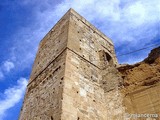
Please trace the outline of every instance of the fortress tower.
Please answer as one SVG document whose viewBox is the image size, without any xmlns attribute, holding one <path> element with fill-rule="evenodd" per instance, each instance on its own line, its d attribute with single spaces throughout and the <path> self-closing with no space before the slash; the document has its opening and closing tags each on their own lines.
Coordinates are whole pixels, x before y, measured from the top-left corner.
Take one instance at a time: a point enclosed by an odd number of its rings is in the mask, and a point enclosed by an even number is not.
<svg viewBox="0 0 160 120">
<path fill-rule="evenodd" d="M 110 87 L 106 87 L 108 84 L 103 81 L 104 77 L 104 71 L 117 65 L 117 60 L 115 56 L 114 46 L 111 40 L 98 30 L 81 16 L 72 9 L 70 9 L 58 22 L 49 32 L 43 39 L 40 43 L 28 85 L 24 101 L 19 120 L 106 120 L 109 115 L 108 110 L 112 114 L 113 111 L 107 106 L 109 102 L 105 99 L 107 91 L 113 90 L 117 84 L 115 84 L 118 78 L 110 81 Z M 110 92 L 110 97 L 108 100 L 116 95 L 111 93 Z M 105 83 L 105 88 L 103 85 Z M 118 97 L 116 98 L 117 102 Z"/>
<path fill-rule="evenodd" d="M 19 120 L 125 120 L 126 118 L 125 113 L 135 114 L 136 113 L 144 115 L 150 113 L 157 120 L 160 115 L 160 51 L 160 47 L 153 50 L 145 60 L 134 65 L 125 65 L 118 67 L 114 67 L 118 65 L 115 55 L 114 48 L 112 41 L 99 31 L 81 16 L 72 9 L 71 8 L 49 32 L 40 43 L 39 47 L 30 78 L 20 115 Z M 147 119 L 146 117 L 141 119 Z"/>
</svg>

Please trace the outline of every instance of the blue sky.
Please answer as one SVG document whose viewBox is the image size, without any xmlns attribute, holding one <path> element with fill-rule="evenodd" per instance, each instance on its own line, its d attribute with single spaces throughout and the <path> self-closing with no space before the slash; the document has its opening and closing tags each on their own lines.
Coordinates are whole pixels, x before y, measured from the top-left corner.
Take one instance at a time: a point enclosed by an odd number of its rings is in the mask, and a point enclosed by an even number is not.
<svg viewBox="0 0 160 120">
<path fill-rule="evenodd" d="M 66 0 L 0 0 L 0 120 L 17 120 L 22 103 L 25 90 L 35 56 L 38 46 L 39 42 L 44 36 L 54 25 L 62 16 L 68 9 L 72 7 L 74 9 L 105 34 L 112 39 L 115 45 L 116 53 L 118 55 L 130 52 L 150 45 L 160 43 L 160 1 L 158 0 L 91 0 L 70 0 L 72 1 Z M 119 63 L 128 63 L 132 64 L 139 61 L 143 60 L 147 56 L 149 52 L 153 47 L 136 53 L 118 57 Z"/>
</svg>

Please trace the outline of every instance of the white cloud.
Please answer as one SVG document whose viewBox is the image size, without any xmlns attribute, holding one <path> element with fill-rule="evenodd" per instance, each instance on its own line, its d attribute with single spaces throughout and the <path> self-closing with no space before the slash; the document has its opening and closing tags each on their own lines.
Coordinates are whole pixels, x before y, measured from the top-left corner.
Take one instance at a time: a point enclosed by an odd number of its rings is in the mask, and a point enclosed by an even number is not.
<svg viewBox="0 0 160 120">
<path fill-rule="evenodd" d="M 124 8 L 122 12 L 123 12 L 123 20 L 124 18 L 127 23 L 128 21 L 128 23 L 131 27 L 135 27 L 142 26 L 148 24 L 152 24 L 158 22 L 159 22 L 160 19 L 158 15 L 159 15 L 160 11 L 159 7 L 160 2 L 157 0 L 150 1 L 144 0 L 138 0 L 136 1 L 131 3 Z"/>
<path fill-rule="evenodd" d="M 21 78 L 17 81 L 17 85 L 14 86 L 5 90 L 4 93 L 1 93 L 3 97 L 3 99 L 0 98 L 0 120 L 3 120 L 3 117 L 5 117 L 6 113 L 7 110 L 15 106 L 23 97 L 27 83 L 27 80 L 25 78 Z"/>
<path fill-rule="evenodd" d="M 144 23 L 146 18 L 145 18 L 147 13 L 144 5 L 143 5 L 140 1 L 136 2 L 130 5 L 124 10 L 125 12 L 124 16 L 125 15 L 128 15 L 124 17 L 129 17 L 127 18 L 129 22 L 133 22 L 131 23 L 136 25 L 136 26 L 140 25 Z"/>
<path fill-rule="evenodd" d="M 9 61 L 5 61 L 3 65 L 4 66 L 3 69 L 8 72 L 10 72 L 12 68 L 13 69 L 15 67 L 13 62 Z"/>
<path fill-rule="evenodd" d="M 4 64 L 0 66 L 0 80 L 4 78 L 5 76 L 5 72 L 7 72 L 7 73 L 11 71 L 15 66 L 13 62 L 6 60 L 8 61 L 4 61 L 3 63 Z"/>
<path fill-rule="evenodd" d="M 123 49 L 124 53 L 129 52 L 134 50 L 135 49 L 143 48 L 146 44 L 151 43 L 158 35 L 160 36 L 158 27 L 160 20 L 159 13 L 160 15 L 160 1 L 158 0 L 151 0 L 153 1 L 145 0 L 134 0 L 136 1 L 128 0 L 111 0 L 113 1 L 105 0 L 98 0 L 100 1 L 92 0 L 87 0 L 89 1 L 83 0 L 79 1 L 75 0 L 73 1 L 69 1 L 65 0 L 65 1 L 58 5 L 54 11 L 52 12 L 58 14 L 58 18 L 60 16 L 71 7 L 73 8 L 83 16 L 97 27 L 103 32 L 110 38 L 114 41 L 116 47 L 122 47 L 119 50 Z M 137 60 L 137 58 L 133 58 L 132 54 L 126 58 L 125 62 L 133 63 L 138 61 Z M 149 49 L 146 53 L 142 52 L 142 57 L 147 56 Z M 51 12 L 52 11 L 48 12 L 47 10 L 44 12 L 48 17 Z M 121 46 L 125 43 L 129 43 L 128 44 L 127 46 Z M 126 50 L 131 50 L 129 51 Z"/>
<path fill-rule="evenodd" d="M 34 15 L 35 23 L 27 27 L 23 27 L 17 31 L 12 49 L 12 53 L 11 57 L 14 63 L 22 69 L 27 67 L 30 64 L 32 64 L 37 48 L 39 42 L 44 36 L 53 26 L 68 9 L 72 7 L 74 9 L 102 31 L 110 38 L 114 41 L 115 45 L 117 48 L 121 46 L 125 43 L 129 43 L 127 46 L 121 47 L 122 51 L 127 52 L 129 51 L 124 51 L 130 48 L 140 48 L 145 46 L 146 44 L 151 43 L 154 38 L 159 35 L 156 27 L 159 21 L 159 12 L 160 14 L 159 7 L 160 7 L 159 0 L 151 0 L 153 1 L 145 0 L 134 0 L 136 1 L 128 0 L 111 0 L 113 1 L 105 0 L 98 0 L 100 1 L 92 0 L 79 0 L 81 1 L 74 0 L 72 1 L 64 0 L 58 4 L 58 2 L 56 1 L 43 0 L 43 3 L 36 0 L 29 1 L 25 0 L 25 3 L 20 2 L 22 6 L 25 5 L 29 5 L 36 6 L 33 11 Z M 133 61 L 137 61 L 133 57 Z"/>
</svg>

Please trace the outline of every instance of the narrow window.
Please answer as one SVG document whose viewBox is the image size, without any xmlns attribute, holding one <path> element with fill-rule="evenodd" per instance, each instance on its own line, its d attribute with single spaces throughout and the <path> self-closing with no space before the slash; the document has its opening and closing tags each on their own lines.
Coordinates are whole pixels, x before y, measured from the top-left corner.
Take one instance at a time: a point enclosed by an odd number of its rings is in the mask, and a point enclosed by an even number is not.
<svg viewBox="0 0 160 120">
<path fill-rule="evenodd" d="M 105 51 L 105 56 L 104 56 L 106 63 L 107 61 L 109 65 L 112 65 L 113 64 L 112 59 L 112 57 L 106 52 Z"/>
<path fill-rule="evenodd" d="M 102 66 L 107 65 L 113 65 L 113 60 L 110 54 L 107 52 L 103 50 L 98 51 L 99 53 L 99 57 L 100 63 Z"/>
</svg>

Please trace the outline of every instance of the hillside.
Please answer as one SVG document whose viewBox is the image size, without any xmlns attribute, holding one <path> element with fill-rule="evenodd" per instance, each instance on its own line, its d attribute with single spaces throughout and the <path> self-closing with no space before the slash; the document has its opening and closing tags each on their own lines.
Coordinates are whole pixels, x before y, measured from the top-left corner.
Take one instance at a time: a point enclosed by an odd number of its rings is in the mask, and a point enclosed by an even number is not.
<svg viewBox="0 0 160 120">
<path fill-rule="evenodd" d="M 124 95 L 125 96 L 124 101 L 124 105 L 126 108 L 127 112 L 132 113 L 159 113 L 160 115 L 160 47 L 156 47 L 158 48 L 153 49 L 146 59 L 145 59 L 141 62 L 137 63 L 133 65 L 126 65 L 119 67 L 118 66 L 118 70 L 123 79 L 123 81 L 120 86 L 121 86 L 120 89 L 121 91 Z"/>
</svg>

